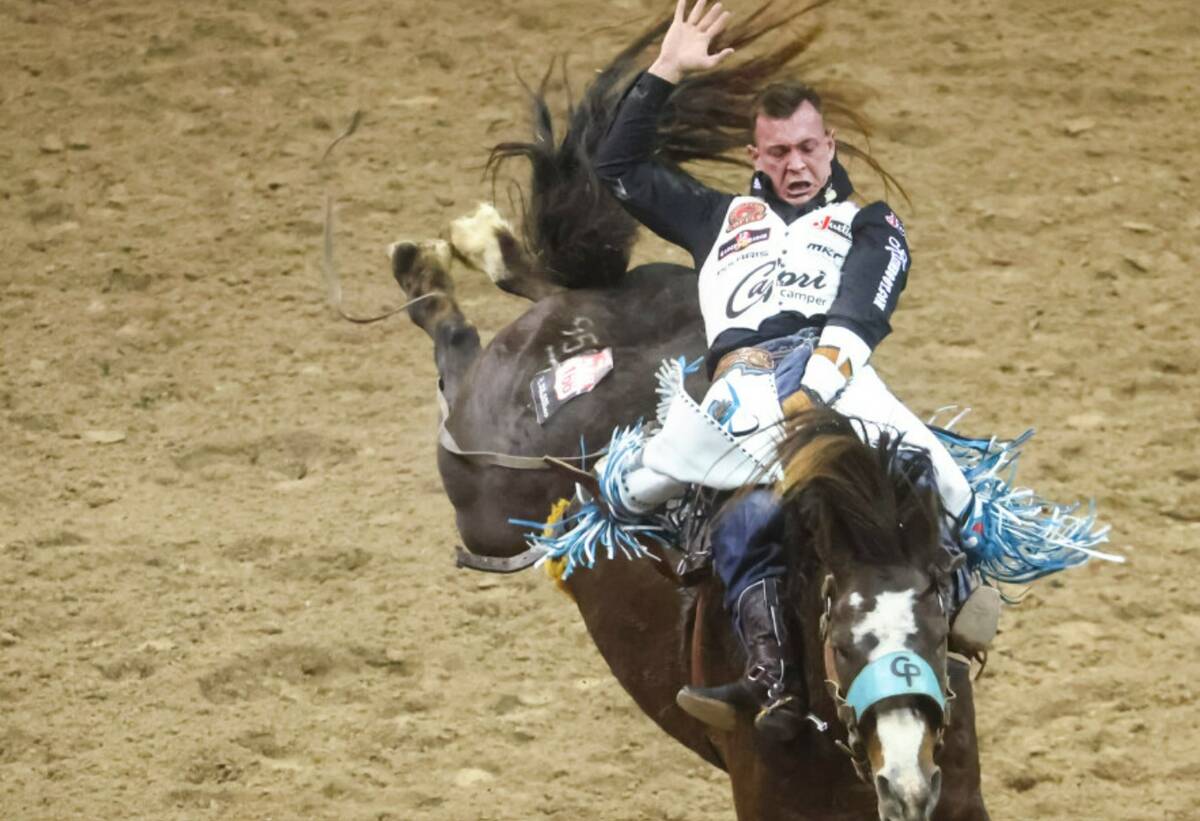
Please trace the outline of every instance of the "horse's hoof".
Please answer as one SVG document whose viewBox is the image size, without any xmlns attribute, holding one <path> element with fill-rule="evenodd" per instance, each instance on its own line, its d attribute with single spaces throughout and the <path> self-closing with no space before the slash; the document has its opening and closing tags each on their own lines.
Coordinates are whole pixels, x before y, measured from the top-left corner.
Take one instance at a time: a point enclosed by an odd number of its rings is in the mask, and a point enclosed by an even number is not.
<svg viewBox="0 0 1200 821">
<path fill-rule="evenodd" d="M 387 247 L 387 255 L 393 266 L 394 275 L 400 275 L 408 272 L 412 267 L 419 253 L 419 248 L 415 242 L 401 240 L 390 243 Z"/>
<path fill-rule="evenodd" d="M 392 264 L 393 277 L 404 292 L 411 300 L 436 291 L 450 297 L 453 293 L 453 284 L 448 273 L 451 262 L 450 245 L 442 239 L 415 241 L 402 240 L 392 243 L 388 246 L 387 252 Z"/>
<path fill-rule="evenodd" d="M 687 713 L 695 718 L 708 725 L 724 731 L 732 731 L 736 725 L 739 712 L 735 706 L 725 701 L 709 696 L 690 687 L 684 687 L 677 693 L 676 700 L 677 705 Z"/>
</svg>

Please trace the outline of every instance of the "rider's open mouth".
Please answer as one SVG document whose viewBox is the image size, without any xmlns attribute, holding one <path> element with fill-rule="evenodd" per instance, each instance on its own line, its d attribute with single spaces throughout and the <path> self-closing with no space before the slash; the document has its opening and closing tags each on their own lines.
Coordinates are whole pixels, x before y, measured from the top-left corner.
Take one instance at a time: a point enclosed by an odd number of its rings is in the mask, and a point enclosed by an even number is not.
<svg viewBox="0 0 1200 821">
<path fill-rule="evenodd" d="M 812 189 L 813 185 L 810 181 L 802 181 L 798 182 L 792 182 L 786 185 L 787 193 L 791 195 L 801 195 L 809 193 Z"/>
</svg>

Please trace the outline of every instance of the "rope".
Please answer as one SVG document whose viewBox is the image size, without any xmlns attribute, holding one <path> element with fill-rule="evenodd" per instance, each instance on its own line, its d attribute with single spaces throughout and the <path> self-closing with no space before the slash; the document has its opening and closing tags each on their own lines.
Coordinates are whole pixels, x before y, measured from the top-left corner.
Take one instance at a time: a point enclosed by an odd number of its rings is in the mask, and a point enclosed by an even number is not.
<svg viewBox="0 0 1200 821">
<path fill-rule="evenodd" d="M 343 298 L 341 283 L 334 261 L 333 210 L 335 199 L 331 189 L 327 188 L 325 199 L 323 239 L 322 271 L 328 303 L 345 320 L 358 324 L 368 324 L 385 319 L 407 309 L 411 306 L 431 297 L 444 295 L 439 291 L 434 291 L 415 298 L 398 307 L 389 309 L 378 315 L 366 316 L 357 316 L 347 313 L 342 306 Z M 362 110 L 355 110 L 346 129 L 329 144 L 319 161 L 319 165 L 324 165 L 337 145 L 355 133 L 362 121 L 363 115 Z"/>
</svg>

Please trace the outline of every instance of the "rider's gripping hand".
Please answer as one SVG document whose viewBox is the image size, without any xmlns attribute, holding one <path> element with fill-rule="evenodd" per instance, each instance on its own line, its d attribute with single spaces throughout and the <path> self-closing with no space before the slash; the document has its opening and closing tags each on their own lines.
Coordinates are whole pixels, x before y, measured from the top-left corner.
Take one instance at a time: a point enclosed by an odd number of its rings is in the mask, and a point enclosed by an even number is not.
<svg viewBox="0 0 1200 821">
<path fill-rule="evenodd" d="M 664 38 L 658 58 L 649 68 L 649 72 L 674 84 L 690 73 L 713 68 L 733 52 L 733 48 L 727 48 L 715 54 L 709 54 L 709 48 L 712 40 L 723 31 L 731 16 L 730 12 L 724 11 L 719 1 L 705 14 L 706 0 L 698 0 L 685 19 L 686 0 L 677 0 L 674 19 Z"/>
</svg>

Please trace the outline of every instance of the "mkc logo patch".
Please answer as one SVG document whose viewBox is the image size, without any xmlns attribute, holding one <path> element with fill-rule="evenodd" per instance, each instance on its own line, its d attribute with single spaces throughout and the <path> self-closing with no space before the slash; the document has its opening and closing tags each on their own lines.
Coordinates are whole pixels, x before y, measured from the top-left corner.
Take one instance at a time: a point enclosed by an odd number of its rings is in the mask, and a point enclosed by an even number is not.
<svg viewBox="0 0 1200 821">
<path fill-rule="evenodd" d="M 718 250 L 718 261 L 729 255 L 740 251 L 755 243 L 763 241 L 769 238 L 770 228 L 741 231 L 733 238 L 720 246 Z"/>
<path fill-rule="evenodd" d="M 893 212 L 889 211 L 885 216 L 885 220 L 888 224 L 899 232 L 901 236 L 906 236 L 906 233 L 903 224 L 897 216 Z"/>
<path fill-rule="evenodd" d="M 731 231 L 744 225 L 759 221 L 766 217 L 766 204 L 755 202 L 750 202 L 739 205 L 730 212 L 726 231 Z"/>
</svg>

